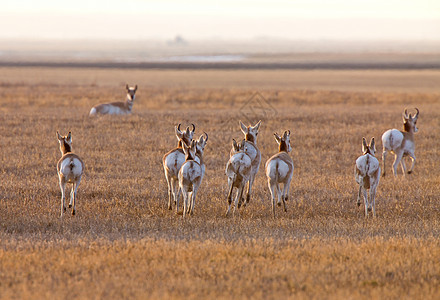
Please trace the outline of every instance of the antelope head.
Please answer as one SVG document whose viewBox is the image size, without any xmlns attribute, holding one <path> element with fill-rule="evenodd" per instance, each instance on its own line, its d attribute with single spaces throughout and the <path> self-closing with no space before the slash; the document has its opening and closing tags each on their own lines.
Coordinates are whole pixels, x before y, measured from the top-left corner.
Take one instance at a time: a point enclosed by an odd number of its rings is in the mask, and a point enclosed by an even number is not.
<svg viewBox="0 0 440 300">
<path fill-rule="evenodd" d="M 182 140 L 184 144 L 190 145 L 191 142 L 193 138 L 195 130 L 195 126 L 196 125 L 192 124 L 192 131 L 188 126 L 185 131 L 181 131 L 180 126 L 181 128 L 181 124 L 179 122 L 178 126 L 175 126 L 175 133 L 177 138 L 179 142 L 179 147 L 180 145 Z"/>
<path fill-rule="evenodd" d="M 205 132 L 204 131 L 204 135 L 201 135 L 196 143 L 196 148 L 198 154 L 203 155 L 204 149 L 207 143 L 208 137 L 207 133 Z"/>
<path fill-rule="evenodd" d="M 131 102 L 135 100 L 135 94 L 137 90 L 137 85 L 134 87 L 129 87 L 127 83 L 126 85 L 127 95 L 127 100 L 131 101 Z"/>
<path fill-rule="evenodd" d="M 368 154 L 375 156 L 375 154 L 376 150 L 374 137 L 370 140 L 370 144 L 368 146 L 367 141 L 364 136 L 363 138 L 362 143 L 362 149 L 363 155 Z"/>
<path fill-rule="evenodd" d="M 408 116 L 408 112 L 407 109 L 405 109 L 403 115 L 404 131 L 409 132 L 414 132 L 414 133 L 418 132 L 418 128 L 416 126 L 417 121 L 419 113 L 419 110 L 416 108 L 415 107 L 416 113 L 413 117 L 410 113 Z"/>
<path fill-rule="evenodd" d="M 63 156 L 65 153 L 72 152 L 72 138 L 70 130 L 67 136 L 61 136 L 57 130 L 57 138 L 60 145 L 60 150 Z"/>
<path fill-rule="evenodd" d="M 280 136 L 276 133 L 274 133 L 275 139 L 279 146 L 279 152 L 284 151 L 288 153 L 292 150 L 290 144 L 290 130 L 286 131 L 285 131 L 282 137 Z"/>
<path fill-rule="evenodd" d="M 239 124 L 240 123 L 241 130 L 245 136 L 245 140 L 254 143 L 255 145 L 257 141 L 258 131 L 261 124 L 261 119 L 258 123 L 253 126 L 245 126 L 240 120 Z"/>
</svg>

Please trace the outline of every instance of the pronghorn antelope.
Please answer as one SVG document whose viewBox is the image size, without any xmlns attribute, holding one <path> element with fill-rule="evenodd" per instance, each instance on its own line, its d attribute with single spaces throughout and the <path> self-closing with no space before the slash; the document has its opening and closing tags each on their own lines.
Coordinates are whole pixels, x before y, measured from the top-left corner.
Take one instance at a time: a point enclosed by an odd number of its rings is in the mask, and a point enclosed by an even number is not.
<svg viewBox="0 0 440 300">
<path fill-rule="evenodd" d="M 232 148 L 230 154 L 230 158 L 227 163 L 225 172 L 228 177 L 228 194 L 227 198 L 228 202 L 228 208 L 226 214 L 227 217 L 230 213 L 232 202 L 232 197 L 233 187 L 237 188 L 237 193 L 235 198 L 234 209 L 234 214 L 237 207 L 240 208 L 242 201 L 242 197 L 244 189 L 246 185 L 250 178 L 252 168 L 252 164 L 251 159 L 246 153 L 246 143 L 244 139 L 239 145 L 233 138 Z"/>
<path fill-rule="evenodd" d="M 294 168 L 293 162 L 288 153 L 291 151 L 290 140 L 290 129 L 289 131 L 285 131 L 282 137 L 275 133 L 274 132 L 275 139 L 279 146 L 279 152 L 271 157 L 266 163 L 266 174 L 271 195 L 273 216 L 275 219 L 275 190 L 277 193 L 278 198 L 277 205 L 281 206 L 281 198 L 283 203 L 284 211 L 287 212 L 286 206 L 286 202 L 288 199 L 289 190 Z M 284 186 L 281 194 L 280 186 L 281 182 Z"/>
<path fill-rule="evenodd" d="M 410 170 L 409 169 L 408 174 L 411 174 L 414 168 L 415 163 L 416 159 L 415 154 L 415 149 L 414 134 L 419 130 L 416 126 L 417 121 L 419 113 L 419 110 L 415 107 L 416 113 L 414 117 L 410 114 L 408 115 L 407 109 L 404 110 L 403 117 L 403 132 L 396 129 L 391 129 L 385 132 L 382 136 L 383 151 L 382 155 L 383 169 L 383 176 L 385 176 L 385 161 L 388 150 L 395 155 L 393 166 L 393 173 L 396 177 L 397 173 L 397 167 L 400 162 L 404 176 L 406 172 L 406 166 L 403 157 L 408 156 L 411 158 L 412 162 Z"/>
<path fill-rule="evenodd" d="M 135 101 L 135 94 L 137 90 L 137 85 L 134 87 L 129 87 L 127 83 L 126 87 L 127 93 L 127 97 L 125 102 L 116 102 L 101 104 L 94 106 L 90 111 L 90 117 L 95 115 L 100 114 L 119 115 L 130 114 L 132 110 L 134 99 Z"/>
<path fill-rule="evenodd" d="M 178 173 L 181 167 L 185 161 L 185 155 L 183 151 L 183 144 L 190 145 L 194 135 L 195 129 L 194 123 L 191 131 L 188 126 L 185 131 L 180 130 L 181 123 L 175 128 L 175 133 L 178 140 L 177 148 L 175 148 L 167 153 L 163 157 L 163 166 L 168 186 L 169 201 L 168 202 L 168 209 L 172 210 L 171 197 L 173 197 L 174 203 L 177 203 L 177 200 L 180 195 L 180 190 L 178 184 Z"/>
<path fill-rule="evenodd" d="M 205 173 L 205 166 L 203 158 L 204 150 L 204 149 L 207 143 L 208 137 L 208 135 L 205 131 L 204 134 L 205 136 L 201 135 L 198 140 L 195 141 L 196 152 L 195 155 L 195 162 L 199 163 L 200 167 L 201 167 L 201 176 L 200 181 L 202 181 Z M 193 216 L 195 204 L 195 197 L 196 196 L 192 197 L 192 201 L 190 201 L 187 213 L 188 213 Z"/>
<path fill-rule="evenodd" d="M 73 206 L 72 211 L 72 215 L 75 215 L 75 207 L 76 203 L 77 191 L 79 185 L 81 181 L 81 178 L 84 172 L 84 164 L 81 158 L 77 155 L 72 152 L 72 141 L 71 132 L 69 132 L 67 136 L 61 136 L 57 130 L 57 138 L 59 142 L 62 155 L 61 159 L 57 162 L 57 171 L 59 179 L 59 183 L 62 195 L 61 200 L 61 217 L 63 216 L 63 212 L 66 210 L 65 203 L 65 188 L 67 183 L 71 183 L 72 185 L 70 196 L 69 209 Z"/>
<path fill-rule="evenodd" d="M 261 119 L 258 123 L 253 126 L 246 126 L 240 121 L 239 123 L 242 131 L 245 136 L 245 140 L 246 152 L 251 159 L 252 164 L 252 168 L 250 177 L 248 185 L 248 189 L 246 199 L 244 206 L 249 203 L 252 187 L 254 181 L 260 165 L 261 159 L 261 155 L 260 151 L 257 146 L 257 137 L 260 125 L 261 125 Z"/>
<path fill-rule="evenodd" d="M 183 194 L 183 217 L 185 218 L 186 213 L 192 213 L 194 211 L 190 208 L 194 205 L 197 192 L 202 180 L 202 169 L 199 163 L 195 161 L 196 155 L 196 143 L 197 143 L 194 139 L 189 147 L 185 144 L 183 144 L 183 150 L 185 154 L 185 162 L 180 169 L 178 175 L 179 187 Z M 178 198 L 176 206 L 178 207 Z"/>
<path fill-rule="evenodd" d="M 363 138 L 363 145 L 362 147 L 363 155 L 357 158 L 355 166 L 355 179 L 359 186 L 357 201 L 358 206 L 360 206 L 360 198 L 361 192 L 363 193 L 365 208 L 365 217 L 367 217 L 369 211 L 373 210 L 373 216 L 376 217 L 375 208 L 375 202 L 376 190 L 379 183 L 380 177 L 380 166 L 379 162 L 375 157 L 375 153 L 376 151 L 374 137 L 373 137 L 368 146 L 365 138 Z M 369 188 L 369 200 L 368 202 L 367 191 Z"/>
</svg>

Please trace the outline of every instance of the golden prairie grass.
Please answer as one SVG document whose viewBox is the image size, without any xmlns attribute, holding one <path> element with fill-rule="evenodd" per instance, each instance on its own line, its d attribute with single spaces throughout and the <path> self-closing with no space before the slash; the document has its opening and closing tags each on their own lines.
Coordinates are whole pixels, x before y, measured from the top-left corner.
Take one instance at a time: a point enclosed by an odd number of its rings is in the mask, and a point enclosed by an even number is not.
<svg viewBox="0 0 440 300">
<path fill-rule="evenodd" d="M 316 80 L 309 74 L 262 72 L 196 71 L 134 71 L 135 75 L 126 70 L 2 69 L 0 73 L 1 96 L 0 107 L 0 298 L 7 298 L 271 298 L 438 298 L 440 287 L 440 169 L 437 164 L 440 145 L 438 73 L 432 71 L 383 73 L 376 71 L 376 76 L 366 76 L 365 84 L 350 84 L 350 71 L 315 71 Z M 353 176 L 353 162 L 361 153 L 361 137 L 376 137 L 379 157 L 381 152 L 380 135 L 389 128 L 401 128 L 401 112 L 405 106 L 420 108 L 416 146 L 417 161 L 413 175 L 395 179 L 391 175 L 391 158 L 387 167 L 388 174 L 379 184 L 376 206 L 377 219 L 365 219 L 362 208 L 356 206 L 356 187 Z M 197 136 L 206 130 L 210 137 L 205 151 L 206 175 L 199 191 L 194 216 L 186 220 L 167 209 L 167 188 L 161 164 L 163 154 L 175 146 L 174 126 L 195 123 Z M 238 119 L 263 120 L 258 140 L 262 161 L 250 205 L 241 211 L 241 215 L 225 219 L 227 186 L 224 168 L 228 159 L 231 138 L 241 138 Z M 269 194 L 264 174 L 264 162 L 277 150 L 273 132 L 292 131 L 292 155 L 295 168 L 287 214 L 277 208 L 277 219 L 271 217 Z M 56 173 L 56 163 L 60 156 L 55 130 L 64 134 L 72 130 L 74 151 L 83 158 L 87 171 L 78 191 L 77 215 L 59 219 L 60 195 Z M 123 99 L 125 82 L 140 85 L 132 116 L 88 118 L 88 111 L 94 104 Z M 334 88 L 323 88 L 320 83 L 329 75 L 348 83 Z M 252 99 L 254 110 L 242 108 L 257 90 L 269 103 Z M 384 82 L 395 83 L 390 89 L 380 89 Z M 277 84 L 276 76 L 288 78 Z M 408 80 L 400 82 L 394 79 L 403 77 Z M 354 70 L 353 77 L 362 75 Z"/>
</svg>

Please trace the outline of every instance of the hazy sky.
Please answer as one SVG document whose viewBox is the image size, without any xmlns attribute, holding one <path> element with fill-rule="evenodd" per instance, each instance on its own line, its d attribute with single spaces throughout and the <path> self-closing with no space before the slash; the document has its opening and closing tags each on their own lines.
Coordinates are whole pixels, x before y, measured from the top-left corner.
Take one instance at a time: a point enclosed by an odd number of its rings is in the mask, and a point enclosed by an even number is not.
<svg viewBox="0 0 440 300">
<path fill-rule="evenodd" d="M 440 0 L 287 0 L 262 1 L 254 0 L 226 0 L 222 1 L 172 0 L 155 1 L 141 0 L 77 0 L 73 1 L 53 0 L 0 0 L 0 38 L 58 38 L 71 39 L 76 38 L 131 39 L 148 38 L 169 39 L 179 34 L 187 38 L 229 38 L 238 39 L 260 37 L 274 37 L 296 39 L 428 39 L 440 40 Z"/>
</svg>

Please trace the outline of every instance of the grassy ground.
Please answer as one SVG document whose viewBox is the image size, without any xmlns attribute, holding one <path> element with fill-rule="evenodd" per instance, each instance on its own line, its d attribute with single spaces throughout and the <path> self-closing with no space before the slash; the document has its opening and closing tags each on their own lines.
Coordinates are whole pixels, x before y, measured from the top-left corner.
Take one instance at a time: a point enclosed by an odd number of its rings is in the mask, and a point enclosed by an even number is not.
<svg viewBox="0 0 440 300">
<path fill-rule="evenodd" d="M 440 298 L 440 169 L 437 164 L 440 146 L 440 71 L 265 71 L 155 71 L 0 68 L 0 298 L 206 298 L 412 298 Z M 356 187 L 353 174 L 354 161 L 361 153 L 362 137 L 376 137 L 379 157 L 381 152 L 380 136 L 386 129 L 402 127 L 401 114 L 405 107 L 418 107 L 420 111 L 416 144 L 417 163 L 413 174 L 404 178 L 391 176 L 391 158 L 387 165 L 388 176 L 380 180 L 376 203 L 377 219 L 365 219 L 362 208 L 356 206 Z M 167 188 L 161 164 L 163 154 L 176 145 L 173 126 L 195 124 L 197 137 L 205 131 L 210 135 L 205 154 L 207 172 L 199 193 L 194 216 L 186 220 L 167 209 Z M 224 170 L 228 158 L 231 138 L 242 138 L 237 121 L 254 122 L 263 120 L 258 141 L 263 158 L 250 205 L 241 211 L 241 216 L 225 218 L 227 186 Z M 292 155 L 295 168 L 287 214 L 278 209 L 275 221 L 271 216 L 269 194 L 263 170 L 265 161 L 277 151 L 272 132 L 292 131 Z M 64 134 L 72 130 L 74 151 L 84 159 L 86 172 L 78 193 L 77 215 L 59 219 L 60 195 L 56 173 L 56 163 L 60 156 L 55 130 Z M 140 85 L 132 116 L 89 118 L 87 113 L 94 104 L 123 99 L 125 82 Z"/>
</svg>

